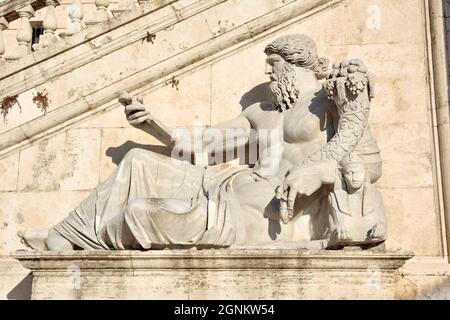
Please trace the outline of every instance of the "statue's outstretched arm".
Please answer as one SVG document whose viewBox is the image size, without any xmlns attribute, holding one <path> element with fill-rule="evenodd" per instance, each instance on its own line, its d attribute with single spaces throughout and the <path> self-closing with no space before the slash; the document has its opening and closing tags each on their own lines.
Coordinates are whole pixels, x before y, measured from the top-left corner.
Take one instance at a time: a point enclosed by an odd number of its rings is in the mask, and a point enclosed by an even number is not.
<svg viewBox="0 0 450 320">
<path fill-rule="evenodd" d="M 251 131 L 251 123 L 243 116 L 242 115 L 230 120 L 207 128 L 204 137 L 205 138 L 204 145 L 207 150 L 217 152 L 231 151 L 236 148 L 244 147 L 249 142 Z"/>
<path fill-rule="evenodd" d="M 190 130 L 183 128 L 174 129 L 174 134 L 176 142 L 175 149 L 185 152 L 202 154 L 220 154 L 224 152 L 232 151 L 236 148 L 244 147 L 249 141 L 251 130 L 251 126 L 248 120 L 244 116 L 239 116 L 235 118 L 217 125 Z"/>
<path fill-rule="evenodd" d="M 148 109 L 143 103 L 142 97 L 132 97 L 126 92 L 122 92 L 119 98 L 119 102 L 125 106 L 125 113 L 128 121 L 131 125 L 148 133 L 167 145 L 175 148 L 177 151 L 189 153 L 218 152 L 228 151 L 233 148 L 243 146 L 248 143 L 250 135 L 251 124 L 243 115 L 220 124 L 198 130 L 191 130 L 184 128 L 172 128 L 164 124 L 153 116 Z"/>
<path fill-rule="evenodd" d="M 250 123 L 243 117 L 238 117 L 215 126 L 205 127 L 178 128 L 174 129 L 173 135 L 175 142 L 171 154 L 177 158 L 181 157 L 185 160 L 189 160 L 193 154 L 195 160 L 195 164 L 200 165 L 207 165 L 213 158 L 215 163 L 222 163 L 224 159 L 223 156 L 229 157 L 229 152 L 233 152 L 233 158 L 235 149 L 246 145 L 249 140 L 250 130 Z"/>
</svg>

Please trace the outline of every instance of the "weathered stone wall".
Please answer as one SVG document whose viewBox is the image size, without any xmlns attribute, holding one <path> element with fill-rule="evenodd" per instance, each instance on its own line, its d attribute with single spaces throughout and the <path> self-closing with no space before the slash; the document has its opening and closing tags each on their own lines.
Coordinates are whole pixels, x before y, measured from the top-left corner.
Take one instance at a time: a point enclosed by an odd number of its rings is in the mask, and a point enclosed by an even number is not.
<svg viewBox="0 0 450 320">
<path fill-rule="evenodd" d="M 346 58 L 361 58 L 376 76 L 376 95 L 373 101 L 370 122 L 381 149 L 383 162 L 383 176 L 377 184 L 383 194 L 389 225 L 388 249 L 400 248 L 413 250 L 418 258 L 406 272 L 406 277 L 398 282 L 398 298 L 450 297 L 449 268 L 444 259 L 447 254 L 444 226 L 436 170 L 436 152 L 432 116 L 433 103 L 430 76 L 429 35 L 427 25 L 427 0 L 344 0 L 268 31 L 218 59 L 208 61 L 177 77 L 179 81 L 177 88 L 167 83 L 143 91 L 145 103 L 151 107 L 155 116 L 165 123 L 175 126 L 216 124 L 239 114 L 246 106 L 267 96 L 267 77 L 264 73 L 264 46 L 279 35 L 290 33 L 306 33 L 317 42 L 320 55 L 329 57 L 332 62 L 338 62 Z M 133 147 L 164 151 L 155 139 L 129 126 L 119 106 L 111 105 L 78 122 L 0 157 L 0 253 L 4 254 L 22 247 L 15 234 L 18 229 L 47 228 L 61 219 L 97 185 L 110 174 L 127 151 Z M 113 81 L 108 73 L 133 67 L 133 62 L 142 60 L 147 55 L 154 57 L 154 53 L 143 50 L 157 50 L 158 41 L 179 50 L 207 34 L 224 33 L 248 21 L 254 12 L 267 10 L 271 5 L 275 10 L 281 1 L 258 1 L 234 0 L 219 5 L 205 15 L 189 20 L 191 30 L 180 30 L 178 37 L 170 30 L 158 32 L 155 47 L 132 45 L 120 54 L 110 54 L 102 58 L 105 85 Z M 89 84 L 89 68 L 78 78 L 73 78 L 73 73 L 68 73 L 65 86 L 51 87 L 51 83 L 44 83 L 40 88 L 46 88 L 53 103 L 69 99 L 71 94 Z M 27 280 L 17 286 L 28 273 L 17 266 L 14 279 L 0 285 L 0 294 L 4 298 L 10 293 L 10 298 L 26 286 Z M 22 106 L 22 114 L 17 110 L 10 115 L 10 122 L 21 122 L 18 118 L 34 118 L 35 106 Z M 0 126 L 0 132 L 5 132 L 13 126 L 9 121 L 8 128 Z"/>
</svg>

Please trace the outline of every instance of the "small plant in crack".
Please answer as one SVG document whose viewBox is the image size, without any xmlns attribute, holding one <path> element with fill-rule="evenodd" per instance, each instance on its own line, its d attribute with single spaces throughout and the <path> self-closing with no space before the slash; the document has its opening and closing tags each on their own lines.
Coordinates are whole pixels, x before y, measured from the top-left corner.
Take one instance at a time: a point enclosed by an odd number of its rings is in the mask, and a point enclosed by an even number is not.
<svg viewBox="0 0 450 320">
<path fill-rule="evenodd" d="M 4 123 L 6 124 L 7 122 L 6 118 L 10 110 L 13 106 L 17 104 L 19 106 L 20 110 L 21 111 L 22 111 L 17 99 L 18 97 L 18 95 L 13 95 L 15 96 L 8 96 L 4 97 L 1 103 L 0 110 L 0 112 L 3 118 Z"/>
<path fill-rule="evenodd" d="M 37 92 L 34 96 L 32 100 L 39 109 L 45 114 L 49 106 L 49 102 L 47 91 L 46 93 L 45 89 L 41 92 Z"/>
<path fill-rule="evenodd" d="M 166 80 L 165 84 L 167 85 L 171 85 L 172 88 L 176 88 L 177 92 L 179 90 L 178 86 L 180 82 L 180 81 L 175 78 L 175 76 L 174 76 L 170 79 L 171 80 L 167 82 Z"/>
<path fill-rule="evenodd" d="M 149 32 L 151 31 L 147 31 L 147 33 L 145 37 L 143 39 L 143 43 L 144 41 L 148 42 L 152 42 L 150 43 L 154 44 L 154 40 L 156 39 L 156 34 L 154 33 Z"/>
</svg>

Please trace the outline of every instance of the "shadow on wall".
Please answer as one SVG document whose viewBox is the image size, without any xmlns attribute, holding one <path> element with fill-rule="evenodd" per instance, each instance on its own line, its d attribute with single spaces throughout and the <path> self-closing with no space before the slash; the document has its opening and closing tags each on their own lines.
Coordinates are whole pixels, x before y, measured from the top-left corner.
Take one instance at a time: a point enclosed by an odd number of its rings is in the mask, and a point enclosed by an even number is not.
<svg viewBox="0 0 450 320">
<path fill-rule="evenodd" d="M 242 110 L 244 110 L 248 107 L 253 104 L 262 102 L 271 101 L 271 95 L 269 87 L 270 83 L 271 82 L 266 82 L 256 86 L 247 92 L 241 97 L 240 102 L 239 102 L 242 107 Z"/>
<path fill-rule="evenodd" d="M 447 279 L 442 281 L 440 284 L 432 286 L 431 288 L 428 288 L 420 292 L 416 298 L 417 299 L 443 300 L 449 300 L 450 298 L 450 276 L 447 276 Z"/>
<path fill-rule="evenodd" d="M 450 300 L 450 276 L 413 276 L 405 277 L 402 275 L 397 275 L 396 292 L 396 299 L 407 300 L 415 299 L 416 300 Z M 439 280 L 433 278 L 435 278 L 442 278 Z"/>
<path fill-rule="evenodd" d="M 105 151 L 106 156 L 110 157 L 113 163 L 118 165 L 123 158 L 127 153 L 129 151 L 134 148 L 138 148 L 148 150 L 157 153 L 165 155 L 170 156 L 171 149 L 165 146 L 155 145 L 148 145 L 140 144 L 129 140 L 119 146 L 109 148 Z"/>
<path fill-rule="evenodd" d="M 19 283 L 18 283 L 16 287 L 7 294 L 7 299 L 10 300 L 31 300 L 32 288 L 33 277 L 32 273 L 30 273 Z"/>
</svg>

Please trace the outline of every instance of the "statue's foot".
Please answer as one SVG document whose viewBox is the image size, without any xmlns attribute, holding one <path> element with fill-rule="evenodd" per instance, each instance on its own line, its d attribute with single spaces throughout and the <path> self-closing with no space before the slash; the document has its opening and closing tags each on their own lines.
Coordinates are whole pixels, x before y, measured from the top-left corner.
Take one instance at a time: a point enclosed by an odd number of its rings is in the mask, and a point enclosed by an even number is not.
<svg viewBox="0 0 450 320">
<path fill-rule="evenodd" d="M 353 243 L 353 239 L 350 232 L 346 227 L 340 226 L 339 226 L 332 232 L 328 245 L 326 249 L 333 250 L 340 250 L 347 246 L 352 245 Z"/>
<path fill-rule="evenodd" d="M 346 227 L 340 226 L 342 227 L 338 227 L 335 231 L 335 241 L 339 243 L 344 244 L 352 242 L 352 237 L 350 232 Z"/>
<path fill-rule="evenodd" d="M 59 233 L 52 228 L 48 230 L 48 235 L 46 243 L 47 245 L 47 249 L 51 251 L 70 251 L 74 249 L 73 245 L 66 239 L 59 234 Z"/>
<path fill-rule="evenodd" d="M 69 241 L 64 238 L 58 233 L 52 229 L 46 229 L 42 230 L 19 231 L 17 234 L 23 244 L 32 249 L 38 251 L 48 251 L 46 250 L 55 251 L 60 251 L 73 250 L 73 245 Z"/>
<path fill-rule="evenodd" d="M 368 230 L 367 235 L 366 242 L 371 243 L 376 243 L 384 241 L 386 238 L 386 230 L 385 226 L 381 223 L 382 224 L 378 223 Z"/>
<path fill-rule="evenodd" d="M 42 230 L 19 231 L 17 234 L 21 240 L 22 243 L 28 247 L 35 250 L 39 251 L 43 251 L 47 250 L 47 245 L 48 231 L 49 230 L 46 229 Z"/>
<path fill-rule="evenodd" d="M 346 248 L 357 247 L 366 250 L 382 251 L 386 248 L 383 244 L 386 239 L 386 228 L 385 224 L 381 223 L 377 223 L 368 230 L 365 238 L 360 238 L 354 239 L 351 234 L 346 227 L 340 226 L 335 229 L 330 238 L 329 244 L 327 248 L 328 249 L 338 250 Z"/>
</svg>

